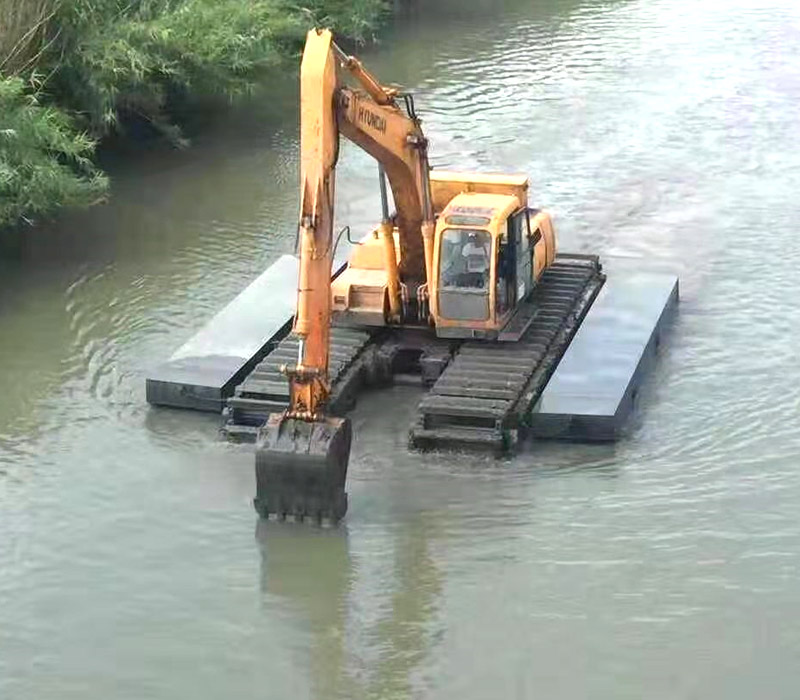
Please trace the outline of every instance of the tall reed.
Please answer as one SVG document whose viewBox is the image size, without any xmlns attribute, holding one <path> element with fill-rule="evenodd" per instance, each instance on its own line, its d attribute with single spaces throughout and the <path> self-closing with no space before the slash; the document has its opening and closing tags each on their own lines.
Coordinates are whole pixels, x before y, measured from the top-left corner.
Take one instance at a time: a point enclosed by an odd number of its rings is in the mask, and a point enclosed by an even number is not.
<svg viewBox="0 0 800 700">
<path fill-rule="evenodd" d="M 62 0 L 0 0 L 0 74 L 9 75 L 17 75 L 33 68 L 41 53 L 47 47 L 48 26 L 58 9 Z"/>
</svg>

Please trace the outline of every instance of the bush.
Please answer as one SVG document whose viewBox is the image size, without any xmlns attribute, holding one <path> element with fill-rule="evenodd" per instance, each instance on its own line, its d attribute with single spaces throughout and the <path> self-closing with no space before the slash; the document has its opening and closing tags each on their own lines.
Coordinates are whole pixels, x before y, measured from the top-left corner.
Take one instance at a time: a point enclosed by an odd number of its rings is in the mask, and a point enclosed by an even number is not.
<svg viewBox="0 0 800 700">
<path fill-rule="evenodd" d="M 272 71 L 292 57 L 291 70 L 295 69 L 306 31 L 313 25 L 331 26 L 340 36 L 362 41 L 368 37 L 386 6 L 385 0 L 123 0 L 0 0 L 0 80 L 2 84 L 0 154 L 0 195 L 0 226 L 22 215 L 44 213 L 60 206 L 96 202 L 106 183 L 88 161 L 94 144 L 81 130 L 98 139 L 123 129 L 127 120 L 146 121 L 177 144 L 182 142 L 180 131 L 171 118 L 171 111 L 197 97 L 223 96 L 230 100 L 252 91 Z"/>
<path fill-rule="evenodd" d="M 142 0 L 122 3 L 117 0 L 65 0 L 57 16 L 64 33 L 57 49 L 54 45 L 47 54 L 55 71 L 50 89 L 67 101 L 71 109 L 86 115 L 91 132 L 101 137 L 124 123 L 126 116 L 143 118 L 173 137 L 177 131 L 168 118 L 170 102 L 184 101 L 192 96 L 222 96 L 231 99 L 251 92 L 267 73 L 285 62 L 286 57 L 299 53 L 306 30 L 316 22 L 337 28 L 346 36 L 363 39 L 375 23 L 384 6 L 384 0 L 313 0 L 304 7 L 287 4 L 284 0 Z"/>
<path fill-rule="evenodd" d="M 106 192 L 107 184 L 106 178 L 97 172 L 89 157 L 93 150 L 93 142 L 84 134 L 75 131 L 69 117 L 57 108 L 40 105 L 34 96 L 26 94 L 24 82 L 18 78 L 0 79 L 0 225 L 7 225 L 34 215 L 48 214 L 63 206 L 81 207 L 90 205 L 101 200 Z"/>
<path fill-rule="evenodd" d="M 71 109 L 84 115 L 92 134 L 103 136 L 122 125 L 128 116 L 146 119 L 165 132 L 175 134 L 175 129 L 168 121 L 168 103 L 193 96 L 223 95 L 230 98 L 249 92 L 266 71 L 277 66 L 286 52 L 285 38 L 297 32 L 292 17 L 285 14 L 276 0 L 184 0 L 180 2 L 143 2 L 117 10 L 113 1 L 88 9 L 88 1 L 74 0 L 71 5 L 62 7 L 65 49 L 50 54 L 57 66 L 49 89 L 59 96 Z"/>
</svg>

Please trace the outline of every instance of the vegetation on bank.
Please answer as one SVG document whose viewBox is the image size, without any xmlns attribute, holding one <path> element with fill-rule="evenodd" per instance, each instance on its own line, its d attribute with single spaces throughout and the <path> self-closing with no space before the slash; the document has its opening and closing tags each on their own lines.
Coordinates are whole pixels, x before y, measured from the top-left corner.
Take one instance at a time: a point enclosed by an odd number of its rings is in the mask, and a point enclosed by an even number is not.
<svg viewBox="0 0 800 700">
<path fill-rule="evenodd" d="M 364 40 L 372 33 L 387 5 L 384 0 L 0 0 L 0 227 L 52 212 L 64 206 L 87 206 L 103 198 L 108 181 L 91 160 L 97 141 L 115 132 L 124 134 L 127 123 L 144 121 L 175 143 L 181 143 L 180 131 L 173 114 L 189 100 L 218 95 L 232 100 L 250 92 L 276 68 L 297 57 L 307 28 L 322 24 L 353 40 Z"/>
</svg>

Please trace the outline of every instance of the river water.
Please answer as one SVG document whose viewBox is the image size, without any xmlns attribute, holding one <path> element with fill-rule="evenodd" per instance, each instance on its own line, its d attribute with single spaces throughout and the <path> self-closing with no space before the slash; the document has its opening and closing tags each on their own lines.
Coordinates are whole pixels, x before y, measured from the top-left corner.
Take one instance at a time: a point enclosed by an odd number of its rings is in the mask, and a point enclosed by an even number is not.
<svg viewBox="0 0 800 700">
<path fill-rule="evenodd" d="M 297 203 L 296 79 L 275 80 L 268 98 L 201 131 L 188 152 L 145 152 L 112 165 L 114 200 L 102 208 L 30 230 L 2 261 L 0 291 L 0 695 L 3 699 L 350 698 L 796 698 L 800 693 L 800 314 L 798 302 L 800 153 L 800 9 L 795 0 L 554 0 L 490 2 L 439 1 L 403 16 L 364 57 L 379 77 L 414 89 L 437 166 L 529 172 L 534 201 L 553 210 L 563 250 L 598 253 L 681 275 L 682 306 L 629 436 L 615 446 L 541 445 L 510 460 L 408 453 L 405 434 L 420 394 L 411 387 L 364 397 L 354 414 L 356 441 L 349 474 L 350 513 L 337 530 L 258 524 L 251 503 L 254 489 L 252 448 L 230 446 L 217 439 L 217 417 L 147 408 L 143 377 L 280 254 L 292 250 Z M 374 164 L 354 148 L 343 149 L 337 218 L 360 231 L 379 217 Z"/>
</svg>

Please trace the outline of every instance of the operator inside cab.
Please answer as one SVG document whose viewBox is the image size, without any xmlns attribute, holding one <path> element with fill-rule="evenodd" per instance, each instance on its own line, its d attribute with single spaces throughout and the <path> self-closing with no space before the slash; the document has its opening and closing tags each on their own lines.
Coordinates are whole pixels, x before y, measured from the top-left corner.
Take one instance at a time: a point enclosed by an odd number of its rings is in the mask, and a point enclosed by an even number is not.
<svg viewBox="0 0 800 700">
<path fill-rule="evenodd" d="M 468 235 L 468 239 L 462 250 L 462 256 L 466 261 L 465 286 L 482 288 L 486 286 L 489 268 L 489 251 L 485 241 L 479 241 L 476 232 L 472 231 Z"/>
<path fill-rule="evenodd" d="M 488 289 L 490 270 L 491 240 L 489 234 L 483 231 L 464 229 L 446 229 L 443 238 L 443 265 L 441 275 L 442 286 L 446 288 L 461 288 Z"/>
</svg>

